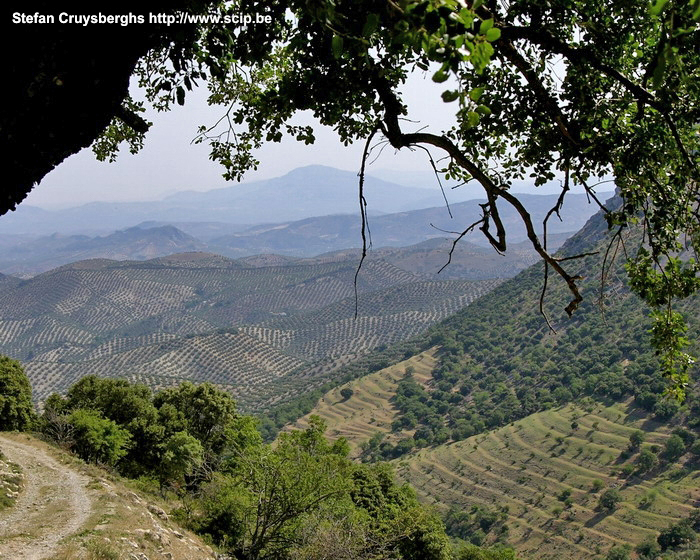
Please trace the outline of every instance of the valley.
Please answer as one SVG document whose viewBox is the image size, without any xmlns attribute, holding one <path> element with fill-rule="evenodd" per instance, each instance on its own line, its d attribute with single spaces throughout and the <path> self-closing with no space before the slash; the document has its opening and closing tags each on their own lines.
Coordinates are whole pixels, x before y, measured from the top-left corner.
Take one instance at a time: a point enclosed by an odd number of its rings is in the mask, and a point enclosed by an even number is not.
<svg viewBox="0 0 700 560">
<path fill-rule="evenodd" d="M 425 224 L 444 208 L 372 216 L 374 245 L 358 272 L 361 251 L 350 244 L 350 217 L 334 216 L 252 226 L 220 225 L 210 222 L 148 223 L 104 236 L 61 235 L 1 244 L 0 255 L 21 255 L 0 279 L 0 351 L 21 361 L 33 388 L 33 400 L 43 406 L 87 376 L 144 384 L 157 395 L 193 383 L 209 383 L 233 397 L 240 412 L 257 415 L 262 436 L 280 441 L 315 431 L 319 416 L 331 441 L 346 442 L 355 465 L 389 462 L 399 479 L 414 488 L 420 501 L 440 512 L 450 537 L 478 547 L 512 547 L 520 558 L 606 558 L 652 544 L 668 527 L 690 522 L 700 503 L 700 448 L 696 445 L 698 401 L 693 393 L 685 405 L 667 401 L 647 339 L 649 324 L 638 301 L 624 285 L 621 256 L 609 260 L 602 284 L 599 259 L 609 241 L 602 218 L 593 216 L 576 235 L 550 230 L 549 247 L 561 247 L 561 255 L 585 254 L 575 262 L 586 299 L 571 319 L 562 311 L 570 296 L 559 278 L 551 279 L 542 305 L 552 329 L 538 311 L 543 269 L 530 245 L 515 233 L 505 256 L 464 238 L 450 255 L 451 240 Z M 693 333 L 698 330 L 696 299 L 682 304 Z M 669 440 L 684 436 L 681 452 L 668 456 Z M 599 504 L 607 491 L 613 491 L 617 501 L 609 510 Z M 552 201 L 545 196 L 533 206 L 541 215 Z M 205 242 L 190 234 L 210 231 Z M 572 212 L 588 218 L 575 203 Z M 630 443 L 638 432 L 644 443 Z"/>
</svg>

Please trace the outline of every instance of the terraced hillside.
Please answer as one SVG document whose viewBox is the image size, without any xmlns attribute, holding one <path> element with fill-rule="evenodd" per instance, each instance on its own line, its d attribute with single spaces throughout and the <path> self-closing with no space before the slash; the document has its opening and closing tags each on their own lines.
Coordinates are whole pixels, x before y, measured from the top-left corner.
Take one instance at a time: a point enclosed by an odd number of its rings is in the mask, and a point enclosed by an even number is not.
<svg viewBox="0 0 700 560">
<path fill-rule="evenodd" d="M 551 282 L 544 304 L 556 333 L 550 330 L 537 308 L 542 288 L 542 268 L 538 265 L 501 284 L 470 306 L 428 330 L 416 356 L 403 355 L 396 364 L 327 393 L 311 412 L 327 420 L 331 436 L 348 438 L 355 453 L 365 460 L 394 459 L 402 477 L 416 487 L 424 498 L 447 512 L 454 506 L 448 525 L 456 519 L 471 531 L 461 536 L 486 543 L 504 539 L 525 558 L 603 558 L 613 546 L 636 545 L 699 509 L 700 501 L 700 445 L 690 446 L 700 435 L 697 367 L 690 373 L 694 382 L 685 405 L 662 397 L 666 384 L 658 372 L 658 361 L 650 346 L 648 317 L 639 301 L 626 287 L 621 259 L 609 263 L 603 276 L 600 266 L 609 242 L 604 222 L 598 216 L 566 244 L 567 253 L 592 253 L 576 261 L 571 270 L 580 275 L 585 301 L 571 319 L 562 310 L 571 297 L 558 278 Z M 688 319 L 692 353 L 698 353 L 698 298 L 677 305 Z M 663 454 L 675 428 L 685 435 L 685 448 L 678 457 Z M 598 506 L 600 498 L 609 488 L 618 491 L 623 502 L 608 511 Z M 484 526 L 494 524 L 491 533 L 478 528 L 480 515 L 492 516 Z M 643 430 L 645 443 L 631 446 L 630 435 Z M 421 356 L 427 369 L 417 370 Z"/>
<path fill-rule="evenodd" d="M 396 416 L 396 410 L 391 401 L 395 394 L 399 382 L 406 374 L 407 369 L 412 372 L 414 378 L 425 385 L 432 377 L 432 372 L 435 366 L 437 347 L 356 380 L 351 381 L 335 388 L 324 395 L 311 413 L 301 418 L 287 429 L 303 429 L 307 427 L 309 418 L 312 414 L 322 417 L 328 426 L 327 435 L 332 438 L 344 437 L 350 443 L 353 455 L 358 456 L 360 449 L 360 444 L 367 441 L 376 433 L 385 434 L 386 441 L 396 441 L 399 435 L 391 433 L 391 425 Z M 353 392 L 347 399 L 340 393 L 349 388 Z"/>
<path fill-rule="evenodd" d="M 657 421 L 648 413 L 627 401 L 608 406 L 589 400 L 581 404 L 571 404 L 531 415 L 501 428 L 463 440 L 416 451 L 394 461 L 399 476 L 415 488 L 421 498 L 446 513 L 452 508 L 466 512 L 478 507 L 485 511 L 507 512 L 503 523 L 508 529 L 500 536 L 524 558 L 593 558 L 615 546 L 640 543 L 693 513 L 700 505 L 700 458 L 688 452 L 675 461 L 664 461 L 663 449 L 676 425 Z M 356 456 L 374 435 L 382 434 L 382 442 L 394 443 L 412 432 L 406 431 L 392 432 L 391 425 L 398 412 L 392 403 L 398 384 L 408 368 L 419 382 L 430 387 L 435 361 L 436 348 L 328 392 L 310 414 L 317 414 L 327 422 L 329 437 L 346 437 Z M 615 487 L 623 500 L 613 511 L 602 510 L 597 504 L 604 491 Z M 650 471 L 640 472 L 639 457 L 642 449 L 655 449 L 658 462 Z M 639 448 L 630 448 L 630 435 L 638 431 L 644 431 L 644 442 Z M 308 414 L 292 426 L 296 428 L 307 425 Z M 345 400 L 339 392 L 347 387 L 353 394 Z M 487 535 L 487 542 L 499 538 L 499 533 L 495 531 Z"/>
<path fill-rule="evenodd" d="M 161 388 L 184 380 L 211 381 L 234 392 L 245 409 L 287 398 L 322 382 L 332 370 L 376 348 L 408 339 L 457 311 L 498 284 L 500 280 L 439 280 L 404 269 L 375 256 L 366 261 L 358 278 L 358 307 L 355 319 L 355 286 L 356 258 L 295 260 L 266 258 L 239 261 L 204 253 L 189 253 L 140 262 L 99 259 L 79 262 L 21 281 L 6 276 L 0 286 L 0 351 L 24 362 L 39 401 L 53 391 L 64 390 L 84 375 L 123 376 Z"/>
<path fill-rule="evenodd" d="M 654 538 L 671 524 L 694 513 L 700 505 L 700 465 L 696 456 L 685 454 L 678 461 L 664 462 L 644 475 L 638 472 L 639 450 L 629 451 L 630 435 L 640 428 L 646 433 L 643 448 L 664 447 L 673 426 L 653 421 L 645 414 L 625 404 L 610 406 L 596 405 L 583 408 L 572 405 L 532 415 L 511 425 L 455 443 L 424 450 L 398 463 L 399 476 L 413 485 L 424 499 L 443 509 L 453 505 L 464 512 L 475 505 L 507 511 L 508 542 L 525 558 L 592 558 L 614 546 L 628 543 L 636 546 L 649 537 Z M 618 489 L 622 501 L 611 511 L 597 506 L 601 495 L 608 488 Z M 625 475 L 628 464 L 634 473 Z"/>
</svg>

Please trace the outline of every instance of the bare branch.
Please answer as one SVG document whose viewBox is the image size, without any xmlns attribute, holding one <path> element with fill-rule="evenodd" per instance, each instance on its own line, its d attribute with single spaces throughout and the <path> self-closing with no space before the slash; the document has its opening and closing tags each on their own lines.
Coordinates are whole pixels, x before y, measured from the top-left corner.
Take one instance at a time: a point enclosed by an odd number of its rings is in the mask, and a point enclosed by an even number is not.
<svg viewBox="0 0 700 560">
<path fill-rule="evenodd" d="M 367 254 L 367 234 L 368 230 L 367 209 L 367 203 L 364 194 L 365 170 L 372 140 L 378 130 L 378 126 L 375 126 L 367 139 L 363 150 L 361 166 L 359 177 L 359 201 L 361 216 L 361 220 L 362 252 L 360 261 L 355 272 L 354 279 L 355 311 L 354 316 L 356 320 L 358 316 L 359 299 L 358 296 L 358 279 L 360 271 Z"/>
<path fill-rule="evenodd" d="M 484 221 L 484 218 L 483 218 L 472 224 L 462 232 L 461 232 L 457 238 L 453 240 L 451 248 L 448 255 L 448 259 L 446 263 L 438 270 L 438 274 L 443 270 L 451 263 L 452 257 L 457 245 L 461 239 L 475 228 L 476 226 Z M 456 233 L 455 231 L 451 233 Z"/>
</svg>

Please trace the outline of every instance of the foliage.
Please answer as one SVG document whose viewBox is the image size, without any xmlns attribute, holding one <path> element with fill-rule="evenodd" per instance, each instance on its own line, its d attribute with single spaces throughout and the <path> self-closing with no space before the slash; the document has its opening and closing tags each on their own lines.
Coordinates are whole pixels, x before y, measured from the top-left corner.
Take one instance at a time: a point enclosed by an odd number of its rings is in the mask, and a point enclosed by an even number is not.
<svg viewBox="0 0 700 560">
<path fill-rule="evenodd" d="M 608 552 L 605 558 L 607 560 L 629 560 L 630 556 L 631 546 L 627 545 L 613 546 Z"/>
<path fill-rule="evenodd" d="M 32 391 L 30 383 L 20 363 L 6 356 L 0 356 L 0 430 L 15 430 L 24 431 L 31 427 L 36 418 L 34 407 L 31 399 Z"/>
<path fill-rule="evenodd" d="M 324 438 L 326 426 L 318 417 L 311 417 L 307 430 L 282 433 L 275 445 L 263 445 L 252 418 L 237 415 L 233 398 L 209 384 L 195 385 L 188 383 L 153 394 L 142 385 L 90 376 L 73 385 L 65 398 L 55 395 L 48 399 L 42 422 L 46 434 L 55 434 L 60 421 L 71 427 L 69 445 L 85 460 L 110 464 L 130 476 L 145 474 L 160 481 L 162 492 L 174 487 L 185 506 L 179 514 L 192 528 L 244 560 L 340 557 L 340 542 L 347 558 L 368 557 L 414 560 L 447 560 L 449 548 L 441 519 L 420 505 L 411 489 L 395 484 L 391 470 L 384 465 L 361 466 L 348 459 L 349 445 L 343 438 L 331 443 Z M 143 414 L 147 423 L 135 422 L 134 414 Z M 151 427 L 147 438 L 143 429 L 146 425 Z"/>
<path fill-rule="evenodd" d="M 505 522 L 507 518 L 507 511 L 498 511 L 478 505 L 473 505 L 468 511 L 463 508 L 450 507 L 445 517 L 445 524 L 447 533 L 452 537 L 466 541 L 476 546 L 481 546 L 490 535 L 501 533 L 504 527 L 506 527 Z"/>
<path fill-rule="evenodd" d="M 353 396 L 354 392 L 351 388 L 346 387 L 346 388 L 341 389 L 340 394 L 343 399 L 346 400 L 350 399 Z"/>
<path fill-rule="evenodd" d="M 170 482 L 179 483 L 183 477 L 192 475 L 205 466 L 210 470 L 228 447 L 234 446 L 244 449 L 261 441 L 253 419 L 236 414 L 234 401 L 229 395 L 209 384 L 195 385 L 189 383 L 154 394 L 143 384 L 131 384 L 127 380 L 86 376 L 71 387 L 65 398 L 53 395 L 47 399 L 41 422 L 42 431 L 59 443 L 76 446 L 76 452 L 88 460 L 95 460 L 94 443 L 84 443 L 85 433 L 91 433 L 93 440 L 105 437 L 93 432 L 98 429 L 126 434 L 129 444 L 122 446 L 117 454 L 110 455 L 110 460 L 98 459 L 114 465 L 122 474 L 135 477 L 144 474 L 155 473 L 163 484 Z M 86 422 L 96 428 L 91 432 L 87 431 Z"/>
<path fill-rule="evenodd" d="M 602 509 L 611 511 L 615 509 L 620 501 L 622 501 L 622 497 L 619 492 L 616 488 L 610 488 L 604 492 L 600 497 L 598 503 L 599 507 Z"/>
<path fill-rule="evenodd" d="M 391 473 L 385 466 L 359 466 L 347 459 L 347 447 L 340 443 L 329 444 L 323 436 L 325 425 L 316 417 L 312 417 L 309 429 L 282 434 L 274 447 L 262 445 L 243 453 L 237 453 L 234 461 L 202 489 L 202 494 L 191 522 L 198 531 L 208 534 L 237 557 L 248 559 L 271 558 L 319 558 L 338 547 L 335 538 L 343 542 L 344 554 L 352 551 L 355 557 L 373 557 L 377 554 L 399 554 L 400 558 L 447 559 L 447 541 L 439 520 L 424 510 L 407 487 L 396 487 Z"/>
<path fill-rule="evenodd" d="M 659 534 L 657 541 L 662 550 L 675 547 L 695 541 L 697 535 L 688 519 L 684 519 L 679 522 L 670 526 Z"/>
<path fill-rule="evenodd" d="M 641 558 L 647 558 L 651 559 L 656 558 L 661 551 L 661 549 L 655 538 L 650 537 L 646 539 L 634 549 Z"/>
<path fill-rule="evenodd" d="M 235 444 L 243 448 L 257 440 L 259 436 L 250 419 L 236 414 L 235 402 L 231 396 L 210 383 L 194 384 L 185 381 L 175 388 L 167 389 L 156 394 L 153 400 L 154 405 L 160 412 L 161 417 L 167 416 L 168 430 L 185 431 L 196 438 L 203 447 L 205 455 L 212 458 L 221 454 L 227 446 Z"/>
<path fill-rule="evenodd" d="M 74 429 L 74 443 L 72 448 L 77 455 L 89 462 L 101 463 L 109 465 L 115 465 L 119 459 L 126 455 L 131 439 L 130 433 L 111 420 L 103 418 L 98 412 L 91 410 L 77 409 L 69 414 L 67 419 Z"/>
<path fill-rule="evenodd" d="M 629 436 L 630 444 L 630 449 L 638 449 L 645 438 L 645 433 L 640 430 L 636 430 Z"/>
<path fill-rule="evenodd" d="M 516 556 L 515 551 L 512 549 L 500 546 L 496 546 L 488 548 L 481 548 L 474 545 L 465 545 L 457 551 L 455 560 L 515 560 Z"/>
<path fill-rule="evenodd" d="M 637 467 L 640 472 L 647 472 L 654 469 L 658 463 L 658 458 L 656 454 L 652 452 L 649 448 L 643 448 L 639 454 L 636 460 Z"/>
<path fill-rule="evenodd" d="M 204 461 L 204 448 L 198 439 L 184 431 L 179 431 L 170 436 L 162 445 L 163 450 L 158 473 L 161 482 L 161 486 L 167 483 L 176 484 L 183 484 L 186 476 L 190 476 L 194 474 L 197 469 L 201 467 Z"/>
<path fill-rule="evenodd" d="M 666 442 L 664 452 L 669 461 L 674 461 L 681 457 L 686 451 L 685 444 L 682 438 L 678 434 L 673 434 Z"/>
</svg>

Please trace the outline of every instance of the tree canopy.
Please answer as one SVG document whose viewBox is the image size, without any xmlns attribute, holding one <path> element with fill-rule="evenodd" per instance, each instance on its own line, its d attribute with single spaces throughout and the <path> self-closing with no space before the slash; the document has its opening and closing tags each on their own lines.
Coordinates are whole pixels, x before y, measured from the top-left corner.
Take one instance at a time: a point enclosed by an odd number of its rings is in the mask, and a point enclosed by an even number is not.
<svg viewBox="0 0 700 560">
<path fill-rule="evenodd" d="M 6 356 L 0 355 L 0 430 L 27 430 L 35 420 L 35 414 L 32 399 L 32 389 L 28 378 L 19 362 Z"/>
<path fill-rule="evenodd" d="M 565 310 L 572 314 L 582 301 L 574 256 L 560 258 L 547 249 L 546 224 L 535 224 L 521 200 L 509 189 L 514 181 L 530 177 L 537 185 L 559 179 L 562 195 L 547 217 L 556 217 L 568 191 L 580 185 L 603 210 L 615 236 L 605 257 L 625 250 L 631 287 L 654 309 L 653 344 L 660 350 L 664 374 L 673 382 L 672 391 L 682 399 L 692 358 L 686 354 L 685 324 L 670 302 L 698 291 L 698 264 L 687 256 L 695 253 L 700 243 L 698 200 L 698 101 L 699 13 L 697 0 L 624 1 L 554 0 L 545 4 L 531 0 L 402 0 L 380 3 L 369 0 L 319 0 L 315 1 L 243 0 L 235 2 L 168 6 L 168 11 L 184 9 L 221 18 L 243 13 L 269 16 L 265 23 L 236 26 L 210 22 L 137 31 L 138 43 L 122 56 L 130 63 L 108 68 L 121 78 L 121 106 L 100 90 L 86 106 L 95 112 L 83 126 L 70 121 L 70 130 L 81 128 L 80 142 L 71 139 L 73 151 L 103 130 L 95 145 L 99 158 L 111 159 L 122 139 L 138 150 L 148 126 L 138 114 L 143 107 L 128 97 L 124 83 L 134 68 L 149 102 L 161 110 L 186 101 L 187 92 L 203 79 L 208 83 L 211 104 L 222 105 L 223 118 L 216 126 L 200 128 L 197 140 L 211 144 L 211 157 L 224 165 L 226 178 L 237 179 L 257 164 L 253 150 L 286 134 L 306 143 L 314 142 L 313 127 L 291 124 L 295 112 L 309 109 L 321 123 L 335 128 L 342 142 L 364 142 L 365 149 L 360 168 L 359 191 L 364 225 L 363 179 L 369 156 L 382 146 L 426 151 L 435 170 L 472 188 L 477 184 L 486 196 L 479 221 L 463 225 L 456 240 L 477 227 L 497 251 L 507 250 L 507 233 L 498 209 L 513 205 L 524 223 L 530 243 L 545 262 L 545 284 L 551 271 L 564 281 L 572 294 Z M 434 132 L 411 120 L 402 92 L 410 72 L 426 72 L 441 86 L 441 100 L 454 106 L 454 122 L 450 129 Z M 29 84 L 42 83 L 40 100 L 32 99 L 32 114 L 9 120 L 9 131 L 40 119 L 71 84 L 52 66 L 40 76 L 24 69 Z M 614 180 L 620 196 L 619 205 L 606 207 L 594 193 L 597 181 Z M 60 41 L 51 58 L 59 61 L 64 54 Z M 39 164 L 31 182 L 38 180 L 47 169 Z M 23 179 L 11 187 L 26 190 L 32 186 Z M 31 56 L 43 60 L 50 57 L 32 51 Z M 90 39 L 105 45 L 93 30 Z M 13 154 L 22 147 L 12 139 Z"/>
</svg>

